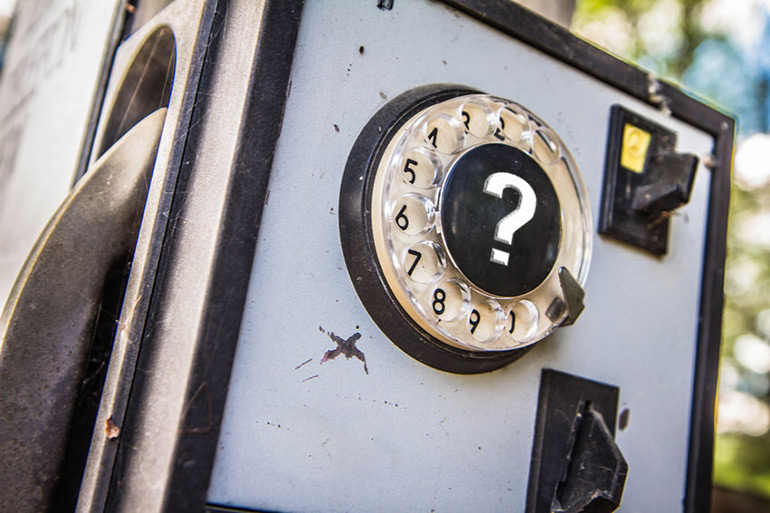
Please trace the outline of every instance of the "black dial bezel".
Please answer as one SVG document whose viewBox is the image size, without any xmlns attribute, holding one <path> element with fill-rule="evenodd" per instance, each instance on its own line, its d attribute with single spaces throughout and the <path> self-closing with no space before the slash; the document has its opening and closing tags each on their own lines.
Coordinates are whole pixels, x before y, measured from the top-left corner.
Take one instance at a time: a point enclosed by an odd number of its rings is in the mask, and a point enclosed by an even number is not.
<svg viewBox="0 0 770 513">
<path fill-rule="evenodd" d="M 430 335 L 409 316 L 400 305 L 387 282 L 376 254 L 372 230 L 371 206 L 376 170 L 386 148 L 397 131 L 412 117 L 425 108 L 459 96 L 482 93 L 477 90 L 454 84 L 432 84 L 412 89 L 396 97 L 381 108 L 365 126 L 351 149 L 344 172 L 340 191 L 339 208 L 340 241 L 349 275 L 357 293 L 368 313 L 387 337 L 405 353 L 425 364 L 443 371 L 462 374 L 474 374 L 492 371 L 505 366 L 523 356 L 532 346 L 512 350 L 476 352 L 451 346 Z"/>
</svg>

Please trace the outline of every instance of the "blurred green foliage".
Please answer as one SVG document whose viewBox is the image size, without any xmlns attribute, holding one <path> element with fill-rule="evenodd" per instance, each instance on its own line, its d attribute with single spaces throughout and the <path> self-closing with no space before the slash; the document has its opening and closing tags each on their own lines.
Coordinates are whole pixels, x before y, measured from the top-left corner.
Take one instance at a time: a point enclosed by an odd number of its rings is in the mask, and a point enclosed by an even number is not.
<svg viewBox="0 0 770 513">
<path fill-rule="evenodd" d="M 578 0 L 571 28 L 578 34 L 670 81 L 681 84 L 687 90 L 726 111 L 735 113 L 739 120 L 739 147 L 750 135 L 770 133 L 770 29 L 768 3 L 749 0 L 731 3 L 724 0 Z M 732 188 L 726 269 L 725 300 L 720 386 L 720 430 L 717 435 L 714 476 L 716 484 L 770 496 L 770 364 L 770 314 L 770 186 L 752 166 L 764 165 L 766 176 L 770 177 L 770 139 L 760 141 L 768 148 L 766 161 L 755 155 L 739 172 Z"/>
</svg>

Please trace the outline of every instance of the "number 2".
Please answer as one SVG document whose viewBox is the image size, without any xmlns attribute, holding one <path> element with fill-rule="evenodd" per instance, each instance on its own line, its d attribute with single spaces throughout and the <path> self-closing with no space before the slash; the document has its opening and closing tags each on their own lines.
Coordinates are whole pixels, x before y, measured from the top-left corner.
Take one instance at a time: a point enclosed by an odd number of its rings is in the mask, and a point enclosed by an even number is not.
<svg viewBox="0 0 770 513">
<path fill-rule="evenodd" d="M 497 138 L 502 141 L 504 140 L 504 136 L 502 132 L 505 128 L 505 123 L 503 117 L 499 118 L 500 124 L 500 128 L 497 129 L 493 135 Z"/>
</svg>

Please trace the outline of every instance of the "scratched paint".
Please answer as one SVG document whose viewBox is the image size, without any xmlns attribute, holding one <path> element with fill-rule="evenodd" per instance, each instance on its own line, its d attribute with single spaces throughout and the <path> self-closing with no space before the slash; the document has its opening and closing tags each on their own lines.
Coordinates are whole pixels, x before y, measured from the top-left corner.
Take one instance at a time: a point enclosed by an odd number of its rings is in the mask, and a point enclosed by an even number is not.
<svg viewBox="0 0 770 513">
<path fill-rule="evenodd" d="M 356 343 L 361 337 L 361 332 L 356 332 L 346 339 L 341 338 L 333 332 L 327 332 L 323 327 L 319 326 L 319 331 L 328 335 L 332 341 L 336 343 L 338 347 L 326 351 L 323 356 L 320 363 L 335 359 L 340 354 L 344 355 L 347 359 L 356 358 L 363 362 L 365 372 L 368 374 L 368 369 L 364 353 L 356 347 Z"/>
</svg>

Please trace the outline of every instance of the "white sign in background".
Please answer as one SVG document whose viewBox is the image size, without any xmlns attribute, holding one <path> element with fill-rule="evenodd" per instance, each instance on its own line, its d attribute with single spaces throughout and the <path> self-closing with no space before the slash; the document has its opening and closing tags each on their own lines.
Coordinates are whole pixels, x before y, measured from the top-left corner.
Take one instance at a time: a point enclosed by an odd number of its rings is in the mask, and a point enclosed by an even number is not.
<svg viewBox="0 0 770 513">
<path fill-rule="evenodd" d="M 71 188 L 86 137 L 94 98 L 98 91 L 100 75 L 107 58 L 113 57 L 107 54 L 121 2 L 117 0 L 24 0 L 17 5 L 5 62 L 0 79 L 0 305 L 4 304 L 16 277 L 28 253 L 44 226 Z"/>
</svg>

